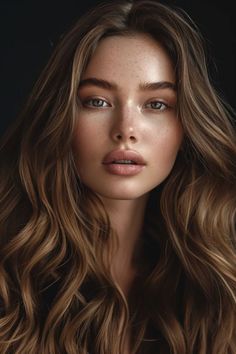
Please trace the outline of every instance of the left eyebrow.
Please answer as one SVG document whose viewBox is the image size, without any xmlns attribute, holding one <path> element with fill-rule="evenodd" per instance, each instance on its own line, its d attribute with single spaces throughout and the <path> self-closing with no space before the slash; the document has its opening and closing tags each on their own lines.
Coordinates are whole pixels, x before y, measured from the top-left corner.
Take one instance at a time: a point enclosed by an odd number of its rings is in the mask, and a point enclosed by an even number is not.
<svg viewBox="0 0 236 354">
<path fill-rule="evenodd" d="M 93 77 L 85 79 L 84 79 L 80 81 L 79 88 L 81 88 L 87 86 L 95 86 L 106 89 L 116 91 L 119 89 L 117 84 L 113 82 L 111 82 Z M 140 84 L 139 86 L 139 90 L 144 91 L 149 91 L 161 89 L 170 89 L 175 92 L 176 90 L 176 86 L 174 83 L 167 81 L 161 81 L 157 82 L 145 82 Z"/>
<path fill-rule="evenodd" d="M 176 91 L 176 85 L 174 83 L 167 81 L 162 81 L 158 82 L 150 82 L 142 83 L 139 85 L 139 89 L 143 91 L 148 91 L 160 89 L 170 89 L 174 91 Z"/>
</svg>

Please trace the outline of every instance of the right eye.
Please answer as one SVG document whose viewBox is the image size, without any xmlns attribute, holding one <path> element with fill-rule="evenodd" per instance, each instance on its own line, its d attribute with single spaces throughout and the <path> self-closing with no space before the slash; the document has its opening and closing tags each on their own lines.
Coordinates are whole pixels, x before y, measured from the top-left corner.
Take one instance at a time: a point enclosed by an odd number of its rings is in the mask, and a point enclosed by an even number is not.
<svg viewBox="0 0 236 354">
<path fill-rule="evenodd" d="M 107 102 L 105 100 L 98 98 L 94 98 L 90 99 L 83 101 L 83 105 L 89 107 L 87 106 L 96 108 L 103 107 L 107 107 L 109 106 Z M 103 104 L 105 103 L 106 105 Z"/>
</svg>

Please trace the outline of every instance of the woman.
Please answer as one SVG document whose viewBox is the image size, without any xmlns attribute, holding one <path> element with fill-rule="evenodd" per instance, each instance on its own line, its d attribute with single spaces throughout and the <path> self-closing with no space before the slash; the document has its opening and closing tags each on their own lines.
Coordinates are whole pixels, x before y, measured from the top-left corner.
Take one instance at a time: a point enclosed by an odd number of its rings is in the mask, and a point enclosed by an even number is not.
<svg viewBox="0 0 236 354">
<path fill-rule="evenodd" d="M 154 1 L 143 0 L 100 5 L 82 18 L 61 41 L 38 81 L 21 116 L 1 140 L 1 223 L 1 245 L 0 292 L 1 298 L 0 343 L 1 353 L 80 354 L 90 353 L 229 354 L 236 353 L 236 325 L 235 306 L 236 302 L 235 213 L 235 138 L 233 120 L 230 111 L 214 91 L 208 77 L 202 41 L 196 27 L 185 14 Z"/>
</svg>

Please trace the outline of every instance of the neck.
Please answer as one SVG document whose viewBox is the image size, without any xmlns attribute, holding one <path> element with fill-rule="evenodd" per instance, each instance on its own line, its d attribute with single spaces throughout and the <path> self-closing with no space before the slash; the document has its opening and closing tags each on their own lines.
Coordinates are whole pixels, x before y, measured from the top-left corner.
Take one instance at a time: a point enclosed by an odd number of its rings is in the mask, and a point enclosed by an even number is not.
<svg viewBox="0 0 236 354">
<path fill-rule="evenodd" d="M 119 247 L 113 261 L 113 264 L 116 269 L 124 270 L 133 269 L 134 265 L 134 259 L 136 258 L 140 243 L 141 234 L 143 226 L 144 218 L 145 211 L 148 197 L 148 194 L 134 200 L 119 200 L 104 198 L 102 198 L 104 204 L 110 218 L 112 227 L 116 231 L 118 238 L 119 243 Z"/>
</svg>

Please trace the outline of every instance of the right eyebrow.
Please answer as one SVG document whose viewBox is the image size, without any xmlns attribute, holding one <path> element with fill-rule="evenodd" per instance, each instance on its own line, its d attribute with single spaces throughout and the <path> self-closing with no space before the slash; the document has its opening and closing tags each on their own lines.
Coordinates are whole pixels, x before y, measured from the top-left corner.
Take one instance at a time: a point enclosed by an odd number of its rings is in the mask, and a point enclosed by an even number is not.
<svg viewBox="0 0 236 354">
<path fill-rule="evenodd" d="M 86 78 L 88 79 L 81 80 L 80 85 L 79 83 L 79 88 L 92 85 L 92 86 L 96 86 L 102 88 L 112 90 L 117 90 L 118 88 L 118 87 L 115 83 L 109 82 L 105 80 L 94 78 Z"/>
</svg>

